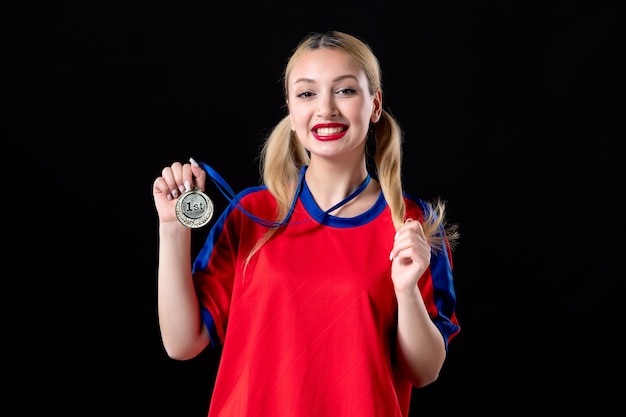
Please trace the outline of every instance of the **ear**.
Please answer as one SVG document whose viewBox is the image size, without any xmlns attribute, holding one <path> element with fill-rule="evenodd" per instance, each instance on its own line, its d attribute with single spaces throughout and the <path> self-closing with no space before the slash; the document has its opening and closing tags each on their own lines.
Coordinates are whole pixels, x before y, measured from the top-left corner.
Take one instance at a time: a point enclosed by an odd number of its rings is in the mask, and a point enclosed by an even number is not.
<svg viewBox="0 0 626 417">
<path fill-rule="evenodd" d="M 380 119 L 382 112 L 383 108 L 382 107 L 382 93 L 379 89 L 375 94 L 373 98 L 373 107 L 372 114 L 370 119 L 372 123 L 377 123 Z"/>
</svg>

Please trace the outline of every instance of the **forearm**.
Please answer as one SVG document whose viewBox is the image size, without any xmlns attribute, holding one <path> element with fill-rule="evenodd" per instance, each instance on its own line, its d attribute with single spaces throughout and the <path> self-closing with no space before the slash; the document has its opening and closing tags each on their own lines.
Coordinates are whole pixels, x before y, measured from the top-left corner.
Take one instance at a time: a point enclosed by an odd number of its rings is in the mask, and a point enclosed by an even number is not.
<svg viewBox="0 0 626 417">
<path fill-rule="evenodd" d="M 191 237 L 191 230 L 181 225 L 172 222 L 160 223 L 159 233 L 158 298 L 158 307 L 159 323 L 163 344 L 169 356 L 173 358 L 183 360 L 196 356 L 206 347 L 209 341 L 208 333 L 201 321 L 200 308 L 192 279 L 190 251 Z"/>
<path fill-rule="evenodd" d="M 398 365 L 403 372 L 412 382 L 417 387 L 425 386 L 435 381 L 438 377 L 446 356 L 445 345 L 442 335 L 429 316 L 418 289 L 416 287 L 414 292 L 397 294 L 398 306 L 398 322 L 396 350 Z"/>
</svg>

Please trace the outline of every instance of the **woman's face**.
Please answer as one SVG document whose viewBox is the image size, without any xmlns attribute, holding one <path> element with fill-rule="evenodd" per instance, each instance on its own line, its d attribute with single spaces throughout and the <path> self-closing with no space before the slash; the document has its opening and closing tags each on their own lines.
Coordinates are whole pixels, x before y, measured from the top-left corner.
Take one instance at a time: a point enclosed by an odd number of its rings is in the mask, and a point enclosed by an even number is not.
<svg viewBox="0 0 626 417">
<path fill-rule="evenodd" d="M 340 156 L 344 157 L 349 153 L 363 153 L 370 122 L 378 122 L 382 108 L 382 96 L 379 90 L 375 95 L 370 95 L 366 76 L 354 59 L 345 53 L 334 49 L 317 49 L 303 55 L 292 68 L 287 80 L 288 92 L 287 102 L 292 129 L 305 148 L 311 152 L 311 156 L 316 155 L 331 158 Z"/>
</svg>

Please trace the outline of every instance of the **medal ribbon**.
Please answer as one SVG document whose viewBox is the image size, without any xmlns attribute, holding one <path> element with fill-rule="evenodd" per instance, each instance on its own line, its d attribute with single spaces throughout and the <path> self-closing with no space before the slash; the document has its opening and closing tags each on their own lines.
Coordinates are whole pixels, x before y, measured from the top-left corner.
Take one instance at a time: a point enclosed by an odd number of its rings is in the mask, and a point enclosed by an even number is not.
<svg viewBox="0 0 626 417">
<path fill-rule="evenodd" d="M 283 220 L 279 222 L 275 221 L 271 221 L 260 218 L 249 212 L 242 206 L 236 194 L 223 177 L 215 170 L 207 164 L 202 162 L 197 162 L 205 171 L 219 190 L 226 198 L 229 202 L 233 204 L 246 215 L 259 224 L 266 227 L 271 228 L 277 227 L 288 224 L 296 204 L 298 198 L 301 191 L 305 173 L 307 166 L 303 166 L 300 170 L 298 185 L 292 202 L 289 211 Z M 371 179 L 369 172 L 364 181 L 349 195 L 341 201 L 322 213 L 315 217 L 322 217 L 336 210 L 350 201 L 360 194 L 368 185 Z"/>
</svg>

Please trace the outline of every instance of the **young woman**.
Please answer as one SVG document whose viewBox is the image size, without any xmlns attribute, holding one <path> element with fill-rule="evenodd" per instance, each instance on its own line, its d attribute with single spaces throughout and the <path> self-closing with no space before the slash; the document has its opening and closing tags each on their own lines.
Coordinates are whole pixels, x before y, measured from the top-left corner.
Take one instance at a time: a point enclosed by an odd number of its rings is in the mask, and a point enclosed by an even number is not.
<svg viewBox="0 0 626 417">
<path fill-rule="evenodd" d="M 208 413 L 210 417 L 257 416 L 285 417 L 304 416 L 408 416 L 412 387 L 422 387 L 436 381 L 445 360 L 449 343 L 460 329 L 456 316 L 451 254 L 456 232 L 445 223 L 444 205 L 440 199 L 432 204 L 404 193 L 401 178 L 401 130 L 392 115 L 384 110 L 379 62 L 367 44 L 353 35 L 336 32 L 308 34 L 294 51 L 284 71 L 284 90 L 288 114 L 276 125 L 263 146 L 261 163 L 263 185 L 242 190 L 213 224 L 204 246 L 191 265 L 191 229 L 179 222 L 175 204 L 181 193 L 194 186 L 204 190 L 208 171 L 194 161 L 166 166 L 152 187 L 159 220 L 158 312 L 163 344 L 169 357 L 181 360 L 193 358 L 208 346 L 223 346 L 221 360 Z"/>
</svg>

